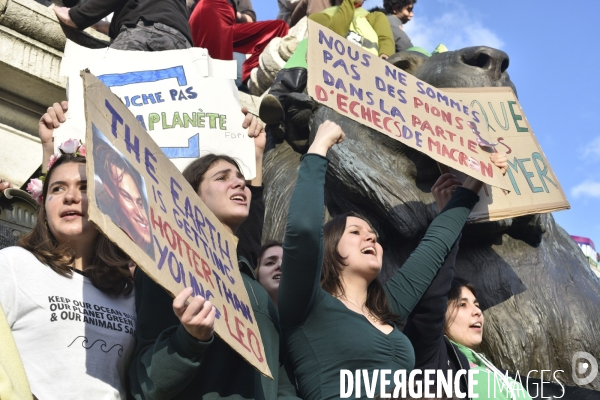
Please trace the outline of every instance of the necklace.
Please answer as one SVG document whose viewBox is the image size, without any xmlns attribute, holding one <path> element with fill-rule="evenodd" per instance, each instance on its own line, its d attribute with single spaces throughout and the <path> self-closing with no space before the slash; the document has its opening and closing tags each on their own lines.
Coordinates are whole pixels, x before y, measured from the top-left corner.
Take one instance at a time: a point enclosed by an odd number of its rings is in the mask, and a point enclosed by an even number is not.
<svg viewBox="0 0 600 400">
<path fill-rule="evenodd" d="M 368 319 L 375 323 L 380 321 L 378 317 L 373 314 L 367 307 L 367 310 L 368 314 L 365 314 L 364 309 L 365 309 L 365 305 L 363 303 L 362 307 L 353 302 L 346 297 L 336 296 L 334 297 L 338 298 L 341 301 L 346 301 L 354 306 L 360 310 L 360 313 Z"/>
</svg>

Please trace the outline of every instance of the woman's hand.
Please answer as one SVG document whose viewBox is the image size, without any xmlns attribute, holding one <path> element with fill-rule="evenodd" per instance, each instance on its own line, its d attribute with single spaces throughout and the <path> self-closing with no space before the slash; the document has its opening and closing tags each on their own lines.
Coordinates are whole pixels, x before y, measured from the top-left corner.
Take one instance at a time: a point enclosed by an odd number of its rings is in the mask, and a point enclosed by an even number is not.
<svg viewBox="0 0 600 400">
<path fill-rule="evenodd" d="M 248 128 L 247 132 L 248 136 L 254 138 L 255 142 L 255 146 L 257 157 L 262 157 L 266 144 L 266 136 L 264 126 L 261 120 L 256 116 L 250 113 L 246 107 L 243 107 L 241 111 L 245 116 L 242 126 L 244 128 Z"/>
<path fill-rule="evenodd" d="M 5 179 L 1 178 L 0 179 L 0 192 L 2 192 L 6 189 L 14 187 L 13 186 L 11 183 L 6 181 Z"/>
<path fill-rule="evenodd" d="M 64 7 L 53 7 L 54 11 L 59 21 L 68 26 L 72 27 L 76 29 L 79 29 L 71 19 L 69 14 L 70 8 Z"/>
<path fill-rule="evenodd" d="M 500 169 L 503 175 L 505 175 L 508 168 L 507 156 L 505 152 L 500 152 L 498 153 L 493 153 L 490 157 L 490 159 L 494 165 Z"/>
<path fill-rule="evenodd" d="M 345 135 L 340 126 L 333 122 L 326 120 L 319 127 L 314 140 L 307 153 L 312 153 L 326 156 L 327 151 L 335 144 L 340 143 L 345 139 Z"/>
<path fill-rule="evenodd" d="M 214 323 L 216 310 L 210 302 L 199 296 L 189 299 L 193 292 L 191 288 L 185 288 L 173 301 L 173 310 L 187 332 L 195 338 L 201 341 L 206 342 L 210 340 L 214 331 Z"/>
<path fill-rule="evenodd" d="M 254 138 L 256 167 L 256 177 L 250 181 L 250 185 L 255 186 L 262 186 L 262 169 L 263 157 L 266 144 L 266 133 L 262 121 L 257 117 L 249 112 L 247 108 L 243 106 L 242 111 L 245 115 L 245 118 L 242 126 L 248 129 L 248 136 Z"/>
<path fill-rule="evenodd" d="M 241 109 L 245 116 L 242 127 L 248 129 L 248 135 L 252 137 L 259 136 L 260 132 L 264 132 L 264 128 L 263 124 L 258 117 L 250 113 L 246 106 Z M 263 148 L 264 151 L 264 145 Z"/>
<path fill-rule="evenodd" d="M 500 152 L 502 153 L 493 153 L 490 157 L 490 159 L 495 166 L 500 169 L 503 175 L 507 172 L 508 165 L 506 153 Z M 468 176 L 463 184 L 463 187 L 471 190 L 478 194 L 484 184 L 475 178 Z"/>
<path fill-rule="evenodd" d="M 68 109 L 68 101 L 63 101 L 60 103 L 55 103 L 47 109 L 47 112 L 39 119 L 38 130 L 39 136 L 43 149 L 43 156 L 42 169 L 45 173 L 51 155 L 54 154 L 54 148 L 53 137 L 54 129 L 60 127 L 60 124 L 66 121 L 65 113 Z"/>
<path fill-rule="evenodd" d="M 439 177 L 433 186 L 431 190 L 437 205 L 439 212 L 444 208 L 454 193 L 457 186 L 462 186 L 462 182 L 456 178 L 456 176 L 450 173 L 445 173 Z"/>
</svg>

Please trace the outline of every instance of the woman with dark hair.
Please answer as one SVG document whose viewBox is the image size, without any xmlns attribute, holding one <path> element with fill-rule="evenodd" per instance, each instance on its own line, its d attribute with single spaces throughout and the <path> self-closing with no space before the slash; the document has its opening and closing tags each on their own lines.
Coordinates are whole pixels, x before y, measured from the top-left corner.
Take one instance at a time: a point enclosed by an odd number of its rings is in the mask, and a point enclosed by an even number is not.
<svg viewBox="0 0 600 400">
<path fill-rule="evenodd" d="M 240 238 L 237 250 L 238 263 L 264 345 L 266 359 L 274 379 L 263 376 L 240 355 L 213 332 L 215 312 L 210 302 L 199 296 L 191 297 L 192 289 L 185 289 L 174 300 L 141 270 L 136 271 L 136 308 L 138 315 L 137 347 L 129 370 L 132 394 L 139 399 L 214 399 L 218 398 L 239 399 L 296 399 L 295 390 L 280 363 L 280 348 L 276 309 L 265 290 L 256 280 L 253 265 L 259 254 L 264 212 L 262 201 L 262 158 L 265 142 L 264 129 L 249 129 L 249 135 L 255 137 L 257 177 L 247 185 L 237 162 L 229 156 L 209 154 L 194 161 L 183 171 L 183 175 L 204 203 L 228 230 Z M 243 127 L 248 127 L 252 118 L 248 115 Z"/>
<path fill-rule="evenodd" d="M 344 135 L 340 127 L 326 120 L 319 128 L 307 154 L 303 156 L 290 206 L 283 248 L 284 252 L 279 297 L 280 323 L 286 344 L 288 357 L 293 366 L 301 397 L 305 399 L 331 399 L 340 397 L 340 369 L 368 372 L 370 382 L 374 370 L 412 370 L 414 363 L 414 352 L 409 341 L 396 326 L 399 319 L 406 318 L 427 288 L 452 247 L 478 197 L 482 182 L 469 178 L 462 184 L 450 174 L 444 174 L 433 186 L 432 191 L 441 211 L 428 230 L 418 247 L 390 281 L 383 285 L 376 279 L 382 267 L 383 250 L 372 227 L 365 219 L 349 214 L 336 217 L 326 225 L 323 233 L 325 175 L 328 161 L 325 156 L 329 148 L 343 140 Z M 388 392 L 391 382 L 382 386 L 375 376 L 370 391 L 365 391 L 363 378 L 354 392 L 363 397 L 372 397 L 381 390 Z"/>
<path fill-rule="evenodd" d="M 407 320 L 404 332 L 413 344 L 415 351 L 415 367 L 422 370 L 433 369 L 446 372 L 451 371 L 454 378 L 460 370 L 466 371 L 460 380 L 461 392 L 468 393 L 469 385 L 466 373 L 471 369 L 475 369 L 479 372 L 475 376 L 476 384 L 472 385 L 472 392 L 480 398 L 493 398 L 503 400 L 530 400 L 531 398 L 524 387 L 494 366 L 485 356 L 473 350 L 481 344 L 485 319 L 480 308 L 475 287 L 467 280 L 457 277 L 453 277 L 455 260 L 459 245 L 455 244 L 452 252 Z"/>
<path fill-rule="evenodd" d="M 395 43 L 395 51 L 397 52 L 404 51 L 414 46 L 413 45 L 410 39 L 404 30 L 404 25 L 410 21 L 414 17 L 413 8 L 417 1 L 418 0 L 384 0 L 383 5 L 386 15 L 391 27 Z"/>
<path fill-rule="evenodd" d="M 283 254 L 282 242 L 271 240 L 265 243 L 261 248 L 260 254 L 258 258 L 257 265 L 255 272 L 258 282 L 265 288 L 274 304 L 277 306 L 279 285 L 281 276 L 281 266 Z"/>
<path fill-rule="evenodd" d="M 42 399 L 126 398 L 125 383 L 126 366 L 135 344 L 134 334 L 135 330 L 133 280 L 128 268 L 128 257 L 88 220 L 88 208 L 85 148 L 76 141 L 70 141 L 70 145 L 60 147 L 62 154 L 51 157 L 45 181 L 36 180 L 27 187 L 40 204 L 37 221 L 32 231 L 18 242 L 18 246 L 0 250 L 0 304 L 4 310 L 27 374 L 33 395 Z"/>
</svg>

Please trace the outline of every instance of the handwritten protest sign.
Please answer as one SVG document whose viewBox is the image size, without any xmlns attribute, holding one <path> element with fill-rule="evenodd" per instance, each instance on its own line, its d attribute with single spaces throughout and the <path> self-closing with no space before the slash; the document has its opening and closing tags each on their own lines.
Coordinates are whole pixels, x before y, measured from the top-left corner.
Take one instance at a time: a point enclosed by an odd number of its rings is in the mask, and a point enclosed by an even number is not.
<svg viewBox="0 0 600 400">
<path fill-rule="evenodd" d="M 357 46 L 319 24 L 309 20 L 308 77 L 308 92 L 317 101 L 356 121 L 372 128 L 426 154 L 437 161 L 491 185 L 510 190 L 510 185 L 493 165 L 490 160 L 491 148 L 481 146 L 490 142 L 487 127 L 478 111 L 470 108 L 445 92 L 433 87 Z"/>
<path fill-rule="evenodd" d="M 187 287 L 191 287 L 195 296 L 201 295 L 216 307 L 215 331 L 220 337 L 263 374 L 271 377 L 257 323 L 237 265 L 236 252 L 237 239 L 222 226 L 220 222 L 203 203 L 181 174 L 141 126 L 125 105 L 100 81 L 88 72 L 82 72 L 85 89 L 85 110 L 87 122 L 86 144 L 88 157 L 87 168 L 88 181 L 90 219 L 105 234 L 128 254 L 138 266 L 172 295 L 177 294 Z"/>
<path fill-rule="evenodd" d="M 212 60 L 206 49 L 196 48 L 158 52 L 124 51 L 112 49 L 87 49 L 68 41 L 61 67 L 61 75 L 69 76 L 68 97 L 70 101 L 67 125 L 57 130 L 55 144 L 72 137 L 83 137 L 85 130 L 83 103 L 83 89 L 79 72 L 87 68 L 111 89 L 130 110 L 171 161 L 181 170 L 193 160 L 207 153 L 226 153 L 239 161 L 245 177 L 249 179 L 255 176 L 255 158 L 253 141 L 242 127 L 243 116 L 234 82 L 236 71 L 235 61 Z"/>
<path fill-rule="evenodd" d="M 491 139 L 496 145 L 497 151 L 507 153 L 509 167 L 507 173 L 511 185 L 510 192 L 505 192 L 497 188 L 485 185 L 479 194 L 481 199 L 469 216 L 471 221 L 495 220 L 537 213 L 551 212 L 570 208 L 562 188 L 534 134 L 515 94 L 511 88 L 477 88 L 469 89 L 461 88 L 459 89 L 444 89 L 448 94 L 479 114 L 482 120 L 488 124 Z"/>
</svg>

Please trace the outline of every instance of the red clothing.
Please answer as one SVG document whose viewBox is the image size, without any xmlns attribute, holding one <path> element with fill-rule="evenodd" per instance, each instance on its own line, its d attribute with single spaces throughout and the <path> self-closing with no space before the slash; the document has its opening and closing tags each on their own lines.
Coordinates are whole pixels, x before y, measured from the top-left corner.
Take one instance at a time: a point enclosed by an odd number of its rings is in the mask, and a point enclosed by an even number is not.
<svg viewBox="0 0 600 400">
<path fill-rule="evenodd" d="M 252 69 L 258 66 L 260 55 L 272 38 L 285 36 L 288 32 L 288 26 L 284 21 L 278 20 L 247 23 L 236 23 L 236 15 L 234 9 L 227 0 L 200 0 L 193 11 L 189 21 L 194 46 L 207 49 L 212 58 L 226 60 L 233 60 L 233 51 L 252 55 L 243 63 L 242 76 L 242 81 L 246 83 Z"/>
</svg>

